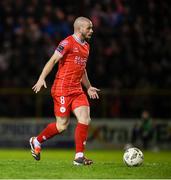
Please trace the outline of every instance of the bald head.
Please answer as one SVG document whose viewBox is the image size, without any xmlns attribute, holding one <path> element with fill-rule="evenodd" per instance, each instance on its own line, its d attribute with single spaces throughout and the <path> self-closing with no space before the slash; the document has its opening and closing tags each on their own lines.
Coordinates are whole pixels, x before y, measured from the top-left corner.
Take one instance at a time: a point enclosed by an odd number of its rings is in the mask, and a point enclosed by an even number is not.
<svg viewBox="0 0 171 180">
<path fill-rule="evenodd" d="M 76 18 L 76 20 L 74 22 L 74 31 L 78 31 L 80 28 L 81 27 L 85 25 L 86 24 L 91 23 L 90 19 L 89 19 L 85 17 L 80 17 Z"/>
<path fill-rule="evenodd" d="M 85 17 L 78 17 L 74 22 L 73 27 L 74 25 L 74 33 L 76 34 L 78 34 L 82 37 L 80 38 L 86 39 L 90 39 L 91 36 L 93 32 L 92 28 L 92 24 L 91 20 Z"/>
</svg>

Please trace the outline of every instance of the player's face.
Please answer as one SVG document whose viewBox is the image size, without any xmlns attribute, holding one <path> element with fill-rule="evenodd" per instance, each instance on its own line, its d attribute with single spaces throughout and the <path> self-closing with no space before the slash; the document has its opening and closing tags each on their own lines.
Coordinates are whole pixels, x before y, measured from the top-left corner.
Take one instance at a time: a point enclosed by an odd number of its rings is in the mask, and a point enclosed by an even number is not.
<svg viewBox="0 0 171 180">
<path fill-rule="evenodd" d="M 92 30 L 93 26 L 91 22 L 87 22 L 85 23 L 84 24 L 81 29 L 81 33 L 82 37 L 86 40 L 89 40 L 91 37 L 93 33 L 93 28 Z"/>
</svg>

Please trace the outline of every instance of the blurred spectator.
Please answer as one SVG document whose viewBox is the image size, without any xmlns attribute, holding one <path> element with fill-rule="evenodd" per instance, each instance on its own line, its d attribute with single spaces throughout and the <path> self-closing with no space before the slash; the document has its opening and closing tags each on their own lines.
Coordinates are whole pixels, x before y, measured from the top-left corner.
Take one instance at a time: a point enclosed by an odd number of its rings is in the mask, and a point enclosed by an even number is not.
<svg viewBox="0 0 171 180">
<path fill-rule="evenodd" d="M 145 111 L 142 112 L 142 116 L 141 119 L 142 121 L 140 127 L 140 137 L 142 141 L 143 145 L 144 150 L 145 149 L 149 148 L 150 144 L 152 141 L 154 133 L 154 125 L 151 117 L 150 116 L 149 112 L 145 110 Z"/>
<path fill-rule="evenodd" d="M 163 89 L 171 89 L 171 25 L 170 21 L 171 17 L 170 5 L 169 1 L 157 0 L 145 0 L 141 1 L 133 0 L 84 0 L 79 2 L 75 0 L 71 1 L 67 0 L 60 1 L 46 0 L 32 0 L 28 1 L 24 0 L 18 0 L 14 1 L 8 0 L 0 0 L 0 78 L 1 88 L 12 87 L 19 88 L 26 87 L 30 88 L 35 80 L 35 75 L 40 73 L 41 67 L 45 64 L 45 60 L 51 55 L 60 40 L 71 34 L 72 30 L 71 24 L 78 15 L 82 15 L 90 17 L 93 21 L 95 34 L 91 42 L 92 50 L 88 65 L 88 72 L 92 81 L 97 83 L 94 85 L 100 88 L 109 88 L 117 92 L 123 89 L 154 89 L 158 88 Z M 109 111 L 108 117 L 114 117 L 119 116 L 132 117 L 138 115 L 139 111 L 147 101 L 141 98 L 139 102 L 134 96 L 132 100 L 128 101 L 129 97 L 124 97 L 121 102 L 119 98 L 112 98 L 109 104 L 113 104 L 114 112 Z M 171 116 L 169 104 L 163 98 L 158 105 L 153 99 L 146 105 L 152 107 L 154 116 L 167 118 Z M 51 75 L 49 78 L 51 84 L 53 78 Z M 126 107 L 119 110 L 121 104 Z M 39 64 L 40 68 L 35 69 Z M 97 113 L 93 116 L 100 116 Z M 141 105 L 137 105 L 141 100 Z M 157 109 L 160 109 L 160 114 Z"/>
<path fill-rule="evenodd" d="M 132 132 L 131 139 L 132 144 L 136 145 L 140 139 L 140 142 L 141 140 L 144 149 L 148 149 L 151 148 L 150 143 L 151 145 L 154 137 L 155 129 L 155 128 L 152 118 L 150 116 L 149 112 L 146 110 L 145 109 L 142 113 L 141 117 L 141 121 L 140 124 L 136 123 L 135 124 Z"/>
</svg>

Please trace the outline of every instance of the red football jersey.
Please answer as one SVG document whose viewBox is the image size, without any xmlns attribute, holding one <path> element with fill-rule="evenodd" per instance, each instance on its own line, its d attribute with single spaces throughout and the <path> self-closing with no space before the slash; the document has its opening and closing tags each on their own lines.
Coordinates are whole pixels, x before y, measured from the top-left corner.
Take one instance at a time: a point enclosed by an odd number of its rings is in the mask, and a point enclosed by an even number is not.
<svg viewBox="0 0 171 180">
<path fill-rule="evenodd" d="M 83 74 L 85 70 L 86 65 L 89 53 L 89 45 L 86 41 L 82 42 L 75 35 L 71 35 L 59 43 L 58 47 L 56 48 L 55 52 L 60 54 L 62 57 L 59 61 L 58 71 L 57 71 L 55 79 L 51 90 L 53 96 L 54 95 L 61 96 L 65 96 L 76 93 L 83 92 L 83 90 L 81 84 L 81 79 Z"/>
</svg>

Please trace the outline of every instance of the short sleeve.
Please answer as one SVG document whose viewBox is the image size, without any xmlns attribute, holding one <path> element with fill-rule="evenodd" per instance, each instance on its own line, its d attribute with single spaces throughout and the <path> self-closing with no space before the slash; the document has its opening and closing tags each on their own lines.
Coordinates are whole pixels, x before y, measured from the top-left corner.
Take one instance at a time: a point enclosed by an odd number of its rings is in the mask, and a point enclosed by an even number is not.
<svg viewBox="0 0 171 180">
<path fill-rule="evenodd" d="M 60 54 L 62 56 L 63 56 L 69 51 L 70 45 L 70 44 L 68 40 L 64 40 L 60 42 L 55 51 L 56 52 Z"/>
</svg>

